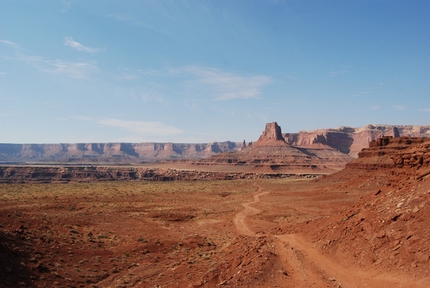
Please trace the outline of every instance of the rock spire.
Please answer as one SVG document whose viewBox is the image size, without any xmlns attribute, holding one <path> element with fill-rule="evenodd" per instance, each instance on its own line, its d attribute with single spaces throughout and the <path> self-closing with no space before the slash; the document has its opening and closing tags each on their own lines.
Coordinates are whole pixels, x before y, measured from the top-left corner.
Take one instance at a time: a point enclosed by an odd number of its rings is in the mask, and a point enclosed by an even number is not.
<svg viewBox="0 0 430 288">
<path fill-rule="evenodd" d="M 255 145 L 260 146 L 265 146 L 282 145 L 282 146 L 287 144 L 282 134 L 281 127 L 276 123 L 278 122 L 270 122 L 272 123 L 267 123 L 265 129 L 259 138 Z"/>
</svg>

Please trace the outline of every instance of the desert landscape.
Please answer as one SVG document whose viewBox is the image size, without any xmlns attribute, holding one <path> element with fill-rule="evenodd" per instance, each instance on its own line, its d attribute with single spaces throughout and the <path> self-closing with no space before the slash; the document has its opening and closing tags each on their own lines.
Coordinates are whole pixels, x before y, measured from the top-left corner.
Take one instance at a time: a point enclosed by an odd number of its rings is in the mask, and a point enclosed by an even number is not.
<svg viewBox="0 0 430 288">
<path fill-rule="evenodd" d="M 430 229 L 428 223 L 430 213 L 430 138 L 380 135 L 358 153 L 358 158 L 339 157 L 343 152 L 327 147 L 312 154 L 296 148 L 286 141 L 277 123 L 268 123 L 259 140 L 239 151 L 221 153 L 199 160 L 118 166 L 46 165 L 5 165 L 1 166 L 0 203 L 0 287 L 430 287 L 429 249 Z M 334 151 L 330 159 L 326 151 Z"/>
<path fill-rule="evenodd" d="M 206 143 L 156 143 L 152 142 L 134 143 L 71 143 L 49 144 L 22 144 L 0 143 L 0 164 L 60 164 L 64 165 L 95 164 L 123 165 L 128 164 L 142 164 L 166 161 L 180 161 L 191 162 L 206 159 L 218 154 L 224 155 L 228 152 L 240 152 L 244 150 L 246 154 L 252 154 L 253 149 L 244 149 L 256 143 L 244 140 L 243 142 L 234 142 L 230 141 Z M 332 162 L 340 161 L 344 164 L 357 157 L 362 148 L 367 148 L 370 141 L 375 140 L 382 136 L 430 137 L 430 126 L 404 125 L 368 125 L 356 128 L 343 126 L 336 128 L 321 129 L 309 131 L 302 131 L 295 133 L 283 133 L 276 122 L 268 123 L 257 146 L 289 146 L 290 152 L 304 156 L 304 154 L 322 156 Z M 267 139 L 278 140 L 274 145 L 267 145 Z M 271 151 L 261 151 L 265 154 Z M 284 142 L 280 145 L 275 144 Z"/>
<path fill-rule="evenodd" d="M 430 36 L 430 1 L 297 1 L 285 0 L 265 1 L 157 0 L 87 1 L 77 0 L 47 1 L 0 1 L 0 125 L 0 288 L 37 288 L 54 287 L 77 288 L 414 288 L 430 288 Z"/>
</svg>

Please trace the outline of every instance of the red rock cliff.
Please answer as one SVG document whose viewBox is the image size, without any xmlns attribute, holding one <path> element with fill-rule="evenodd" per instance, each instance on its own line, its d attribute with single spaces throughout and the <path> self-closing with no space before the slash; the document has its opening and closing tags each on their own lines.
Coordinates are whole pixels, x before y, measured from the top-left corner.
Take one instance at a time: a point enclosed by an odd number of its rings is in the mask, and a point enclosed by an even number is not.
<svg viewBox="0 0 430 288">
<path fill-rule="evenodd" d="M 415 137 L 430 137 L 430 126 L 423 126 L 401 125 L 397 126 L 387 125 L 368 125 L 360 128 L 342 127 L 334 129 L 324 129 L 309 131 L 301 131 L 298 133 L 287 133 L 283 135 L 287 143 L 293 146 L 308 148 L 314 147 L 329 146 L 354 158 L 358 158 L 358 153 L 364 148 L 368 148 L 370 142 L 384 136 L 391 136 L 395 138 L 400 136 Z"/>
<path fill-rule="evenodd" d="M 285 141 L 281 131 L 281 128 L 276 122 L 266 123 L 265 129 L 262 134 L 259 138 L 258 141 L 253 144 L 253 146 L 289 146 Z"/>
</svg>

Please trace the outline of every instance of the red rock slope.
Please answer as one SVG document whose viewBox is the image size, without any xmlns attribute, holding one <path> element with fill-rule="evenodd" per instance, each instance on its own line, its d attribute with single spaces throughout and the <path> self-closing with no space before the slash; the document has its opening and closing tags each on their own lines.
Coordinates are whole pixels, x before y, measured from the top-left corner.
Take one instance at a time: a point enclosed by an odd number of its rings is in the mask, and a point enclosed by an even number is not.
<svg viewBox="0 0 430 288">
<path fill-rule="evenodd" d="M 307 148 L 297 147 L 287 143 L 282 135 L 281 128 L 275 121 L 267 124 L 258 141 L 240 151 L 232 153 L 220 153 L 202 161 L 203 163 L 218 164 L 224 164 L 247 165 L 261 170 L 289 172 L 294 173 L 330 173 L 342 169 L 352 158 L 336 149 L 324 144 L 315 145 Z"/>
<path fill-rule="evenodd" d="M 430 258 L 430 227 L 429 223 L 430 213 L 430 139 L 399 137 L 401 138 L 383 137 L 370 143 L 370 147 L 359 153 L 359 159 L 353 161 L 342 171 L 315 181 L 330 182 L 335 186 L 341 182 L 346 192 L 355 190 L 372 191 L 365 193 L 357 203 L 337 215 L 321 220 L 310 222 L 304 228 L 324 252 L 333 255 L 343 264 L 358 264 L 364 267 L 371 267 L 377 271 L 396 271 L 417 276 L 422 279 L 430 276 L 429 262 Z"/>
</svg>

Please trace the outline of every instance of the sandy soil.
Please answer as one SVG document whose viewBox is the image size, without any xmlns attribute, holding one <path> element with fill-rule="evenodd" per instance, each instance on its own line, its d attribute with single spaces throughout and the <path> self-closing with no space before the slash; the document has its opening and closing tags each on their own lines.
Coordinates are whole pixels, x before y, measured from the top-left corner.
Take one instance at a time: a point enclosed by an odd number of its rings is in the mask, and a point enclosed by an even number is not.
<svg viewBox="0 0 430 288">
<path fill-rule="evenodd" d="M 334 225 L 333 215 L 342 215 L 362 199 L 374 194 L 376 186 L 355 182 L 337 177 L 314 181 L 285 179 L 271 180 L 202 181 L 186 182 L 135 182 L 56 184 L 0 184 L 0 287 L 430 287 L 428 254 L 424 251 L 423 262 L 407 262 L 409 269 L 396 265 L 374 265 L 375 261 L 367 263 L 354 262 L 354 255 L 347 251 L 332 253 L 324 248 L 322 231 Z M 355 241 L 351 245 L 351 251 L 359 249 Z M 382 178 L 374 178 L 383 187 Z"/>
</svg>

